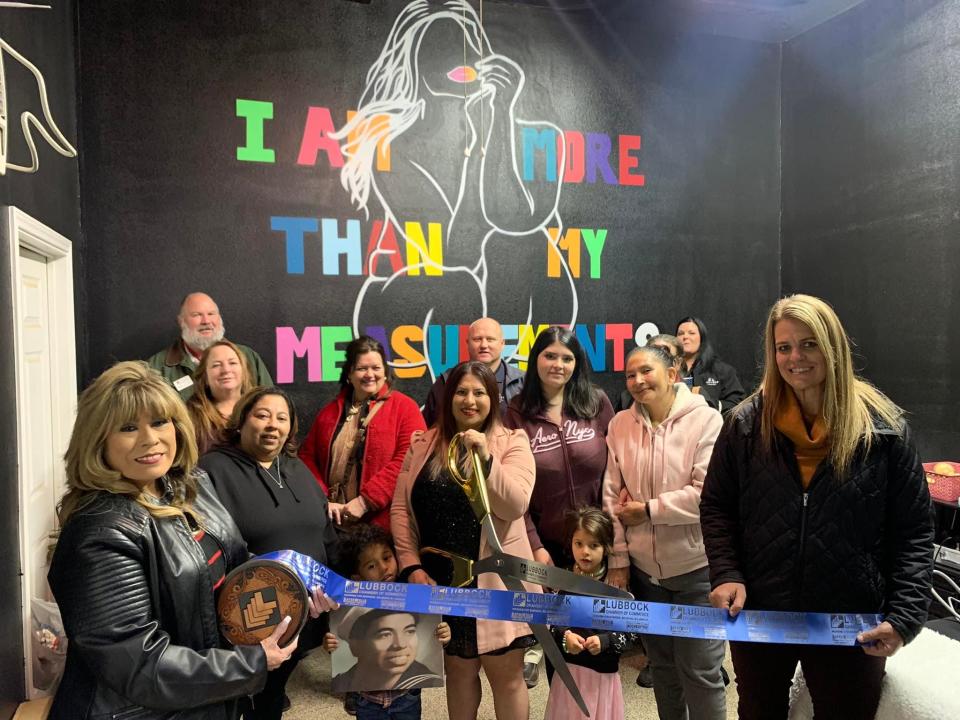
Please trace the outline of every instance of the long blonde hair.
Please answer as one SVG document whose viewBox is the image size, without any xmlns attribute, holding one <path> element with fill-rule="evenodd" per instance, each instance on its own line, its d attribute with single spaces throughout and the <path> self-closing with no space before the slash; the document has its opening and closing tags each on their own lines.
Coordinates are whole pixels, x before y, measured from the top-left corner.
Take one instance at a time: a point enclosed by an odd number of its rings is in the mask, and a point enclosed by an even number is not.
<svg viewBox="0 0 960 720">
<path fill-rule="evenodd" d="M 777 322 L 786 318 L 800 322 L 809 327 L 824 357 L 826 373 L 822 413 L 830 440 L 830 460 L 841 477 L 845 475 L 858 446 L 868 449 L 872 443 L 875 419 L 879 418 L 899 433 L 904 429 L 903 410 L 872 385 L 854 374 L 850 341 L 832 306 L 820 299 L 809 295 L 798 294 L 782 298 L 772 306 L 766 324 L 764 336 L 765 367 L 761 386 L 745 403 L 762 393 L 763 407 L 761 418 L 761 431 L 764 444 L 772 450 L 774 444 L 774 416 L 788 387 L 781 376 L 777 365 L 774 332 Z"/>
<path fill-rule="evenodd" d="M 199 452 L 204 452 L 214 445 L 225 440 L 224 433 L 230 418 L 222 415 L 216 406 L 207 378 L 207 372 L 210 353 L 214 348 L 222 346 L 233 350 L 238 358 L 241 369 L 241 397 L 255 387 L 255 382 L 244 353 L 234 343 L 224 339 L 215 343 L 204 351 L 193 375 L 195 391 L 187 402 L 187 407 L 196 430 L 196 438 Z"/>
<path fill-rule="evenodd" d="M 197 494 L 197 482 L 192 473 L 198 460 L 193 426 L 185 406 L 179 395 L 157 372 L 141 361 L 118 362 L 99 376 L 80 394 L 76 419 L 65 458 L 68 491 L 61 500 L 58 513 L 61 526 L 78 509 L 100 492 L 107 492 L 126 496 L 143 507 L 154 517 L 172 517 L 188 515 L 199 520 L 191 505 Z M 150 501 L 139 488 L 106 463 L 105 450 L 107 436 L 126 423 L 137 420 L 144 411 L 155 417 L 169 418 L 174 425 L 176 437 L 176 452 L 167 479 L 173 486 L 173 499 L 169 505 L 158 505 Z"/>
</svg>

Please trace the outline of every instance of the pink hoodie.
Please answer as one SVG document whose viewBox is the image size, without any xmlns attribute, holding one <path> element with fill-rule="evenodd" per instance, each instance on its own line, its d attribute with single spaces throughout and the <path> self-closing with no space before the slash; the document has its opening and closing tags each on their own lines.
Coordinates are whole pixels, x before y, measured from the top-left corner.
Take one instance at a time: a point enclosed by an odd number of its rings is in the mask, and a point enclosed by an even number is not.
<svg viewBox="0 0 960 720">
<path fill-rule="evenodd" d="M 710 407 L 702 396 L 691 393 L 684 383 L 676 383 L 677 396 L 667 418 L 654 430 L 645 409 L 638 404 L 618 413 L 611 422 L 607 433 L 608 459 L 602 489 L 603 508 L 614 518 L 615 536 L 613 556 L 608 563 L 611 568 L 626 567 L 632 563 L 649 576 L 659 579 L 677 576 L 706 566 L 707 562 L 701 533 L 699 507 L 702 486 L 715 441 L 722 426 L 722 417 L 718 411 Z M 613 513 L 621 488 L 626 488 L 633 500 L 648 502 L 651 519 L 625 528 Z"/>
</svg>

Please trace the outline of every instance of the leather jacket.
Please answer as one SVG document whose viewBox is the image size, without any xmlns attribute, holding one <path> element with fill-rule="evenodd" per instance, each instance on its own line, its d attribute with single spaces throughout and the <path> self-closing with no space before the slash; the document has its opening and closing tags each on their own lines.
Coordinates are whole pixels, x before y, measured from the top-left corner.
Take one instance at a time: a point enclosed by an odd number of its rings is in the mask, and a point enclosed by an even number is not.
<svg viewBox="0 0 960 720">
<path fill-rule="evenodd" d="M 126 496 L 101 491 L 71 515 L 61 532 L 47 577 L 61 611 L 68 642 L 65 671 L 49 715 L 50 720 L 102 719 L 227 720 L 236 717 L 236 698 L 259 692 L 267 679 L 266 657 L 260 645 L 222 648 L 214 602 L 214 592 L 203 552 L 182 518 L 157 518 Z M 247 559 L 247 550 L 239 531 L 218 500 L 205 473 L 198 471 L 199 493 L 194 505 L 206 533 L 215 537 L 223 550 L 227 572 Z"/>
</svg>

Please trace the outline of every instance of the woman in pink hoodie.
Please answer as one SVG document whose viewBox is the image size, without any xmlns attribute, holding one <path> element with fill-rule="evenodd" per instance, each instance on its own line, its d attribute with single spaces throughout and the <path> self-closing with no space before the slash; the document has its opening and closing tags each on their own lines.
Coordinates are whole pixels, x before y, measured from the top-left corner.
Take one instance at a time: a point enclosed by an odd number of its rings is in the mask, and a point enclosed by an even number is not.
<svg viewBox="0 0 960 720">
<path fill-rule="evenodd" d="M 638 599 L 658 602 L 708 606 L 710 586 L 699 516 L 700 493 L 713 447 L 722 425 L 721 414 L 679 380 L 670 355 L 658 346 L 633 349 L 626 361 L 626 386 L 636 403 L 615 416 L 607 432 L 608 459 L 602 489 L 604 508 L 614 517 L 615 539 L 607 580 L 612 585 L 629 588 Z M 720 670 L 724 655 L 724 642 L 653 635 L 642 636 L 653 670 L 654 690 L 660 719 L 716 720 L 726 717 L 725 690 Z"/>
</svg>

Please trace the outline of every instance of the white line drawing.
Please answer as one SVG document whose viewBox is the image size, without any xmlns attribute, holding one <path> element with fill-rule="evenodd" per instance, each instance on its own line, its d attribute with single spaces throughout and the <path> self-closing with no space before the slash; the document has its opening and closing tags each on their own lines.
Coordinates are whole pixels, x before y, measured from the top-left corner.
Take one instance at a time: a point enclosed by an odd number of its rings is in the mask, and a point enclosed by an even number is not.
<svg viewBox="0 0 960 720">
<path fill-rule="evenodd" d="M 340 180 L 352 201 L 368 215 L 371 192 L 383 211 L 383 228 L 368 262 L 367 277 L 354 303 L 353 330 L 357 335 L 368 325 L 380 325 L 371 302 L 395 311 L 402 304 L 409 324 L 422 326 L 424 362 L 393 364 L 399 368 L 426 366 L 433 380 L 429 359 L 427 329 L 455 298 L 472 318 L 490 315 L 505 324 L 530 324 L 534 321 L 574 325 L 578 310 L 577 292 L 565 258 L 557 251 L 561 273 L 543 298 L 547 248 L 564 235 L 559 206 L 566 142 L 558 142 L 556 182 L 524 184 L 518 160 L 520 134 L 524 128 L 552 132 L 562 140 L 562 129 L 548 121 L 519 119 L 514 115 L 526 82 L 524 71 L 513 59 L 493 51 L 481 20 L 467 0 L 450 0 L 442 5 L 416 0 L 399 12 L 382 50 L 368 72 L 356 115 L 332 136 L 340 140 L 345 161 Z M 440 221 L 443 229 L 443 262 L 436 264 L 419 238 L 408 236 L 403 221 Z M 401 268 L 385 275 L 379 268 L 395 252 L 383 243 L 391 224 L 395 227 L 398 245 L 413 244 L 420 252 L 420 263 L 402 259 Z M 378 145 L 390 144 L 391 172 L 375 172 Z M 425 276 L 440 271 L 443 278 L 429 277 L 429 288 Z M 420 277 L 408 277 L 409 270 L 419 271 Z M 558 228 L 553 240 L 547 228 Z"/>
<path fill-rule="evenodd" d="M 37 67 L 0 37 L 0 176 L 5 175 L 8 169 L 25 173 L 35 173 L 39 168 L 39 156 L 31 128 L 35 129 L 54 150 L 65 157 L 77 157 L 77 152 L 60 130 L 53 118 L 50 109 L 44 77 Z M 49 129 L 32 112 L 24 111 L 20 116 L 20 123 L 31 158 L 30 166 L 10 163 L 7 159 L 8 141 L 8 117 L 10 110 L 7 100 L 4 61 L 4 52 L 19 62 L 31 72 L 37 83 L 43 115 Z"/>
</svg>

